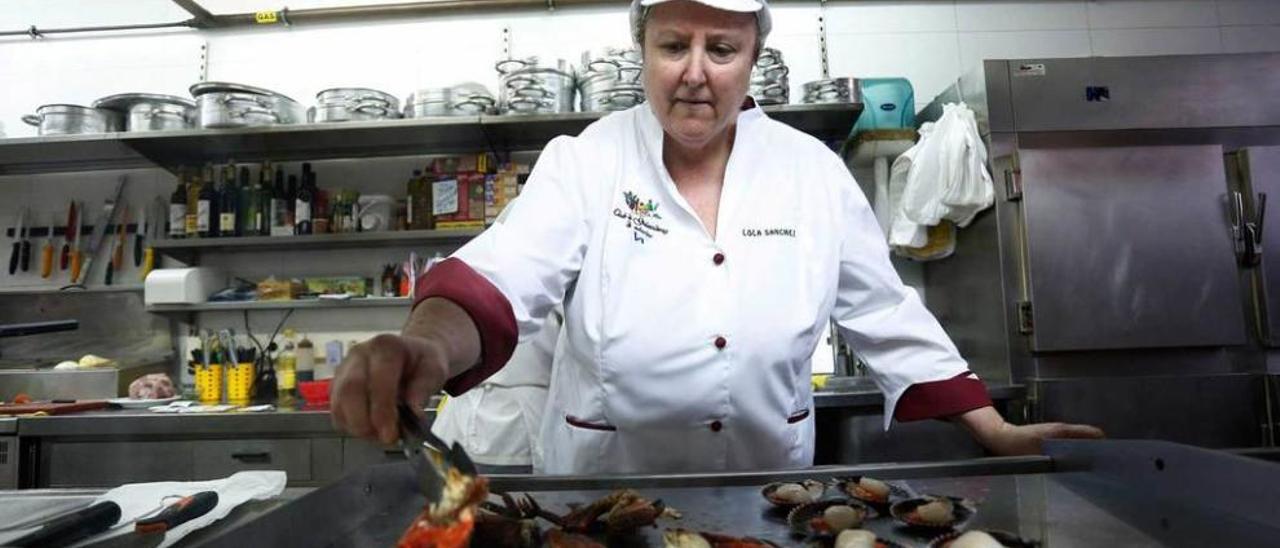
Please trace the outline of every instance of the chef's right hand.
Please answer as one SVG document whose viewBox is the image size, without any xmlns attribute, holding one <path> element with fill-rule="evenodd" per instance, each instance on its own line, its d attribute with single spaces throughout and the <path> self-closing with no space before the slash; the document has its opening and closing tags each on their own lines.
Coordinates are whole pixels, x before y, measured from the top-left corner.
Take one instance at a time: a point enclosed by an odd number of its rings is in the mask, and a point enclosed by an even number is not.
<svg viewBox="0 0 1280 548">
<path fill-rule="evenodd" d="M 331 417 L 335 428 L 355 436 L 391 444 L 399 438 L 397 404 L 402 399 L 420 413 L 430 396 L 439 391 L 448 379 L 448 360 L 444 346 L 431 339 L 412 336 L 382 334 L 352 347 L 336 373 L 331 390 Z"/>
</svg>

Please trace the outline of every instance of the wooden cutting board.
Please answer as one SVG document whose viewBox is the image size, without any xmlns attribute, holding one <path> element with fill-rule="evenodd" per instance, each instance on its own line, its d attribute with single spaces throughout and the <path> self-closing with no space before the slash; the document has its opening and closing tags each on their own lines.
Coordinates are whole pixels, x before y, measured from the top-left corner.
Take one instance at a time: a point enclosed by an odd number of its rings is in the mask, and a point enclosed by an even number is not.
<svg viewBox="0 0 1280 548">
<path fill-rule="evenodd" d="M 107 400 L 84 400 L 70 403 L 37 402 L 28 404 L 0 404 L 0 415 L 22 415 L 43 412 L 53 415 L 58 415 L 107 408 Z"/>
</svg>

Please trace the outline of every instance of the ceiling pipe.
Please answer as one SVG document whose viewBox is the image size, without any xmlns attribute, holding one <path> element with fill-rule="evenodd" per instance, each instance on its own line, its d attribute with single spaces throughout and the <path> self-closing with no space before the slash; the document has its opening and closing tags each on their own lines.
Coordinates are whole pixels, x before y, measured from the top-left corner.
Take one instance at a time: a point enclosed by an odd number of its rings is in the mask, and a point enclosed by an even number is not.
<svg viewBox="0 0 1280 548">
<path fill-rule="evenodd" d="M 214 24 L 214 15 L 199 4 L 197 0 L 172 0 L 172 2 L 193 16 L 192 21 L 200 28 L 208 28 Z"/>
<path fill-rule="evenodd" d="M 24 36 L 36 39 L 46 35 L 97 32 L 110 32 L 144 30 L 170 28 L 199 28 L 192 19 L 178 22 L 166 23 L 117 25 L 81 27 L 49 28 L 38 28 L 35 24 L 24 30 L 0 31 L 0 37 Z"/>
</svg>

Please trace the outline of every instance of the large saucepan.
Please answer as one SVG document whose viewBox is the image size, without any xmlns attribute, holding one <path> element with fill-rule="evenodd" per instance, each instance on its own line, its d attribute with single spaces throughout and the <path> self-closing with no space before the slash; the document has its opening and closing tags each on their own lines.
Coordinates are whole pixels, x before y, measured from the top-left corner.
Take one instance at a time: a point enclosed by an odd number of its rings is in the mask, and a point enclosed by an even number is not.
<svg viewBox="0 0 1280 548">
<path fill-rule="evenodd" d="M 110 110 L 100 109 L 71 104 L 47 104 L 39 107 L 34 114 L 29 114 L 22 117 L 24 122 L 37 128 L 40 136 L 116 132 L 122 129 L 122 118 L 120 114 Z"/>
<path fill-rule="evenodd" d="M 191 100 L 175 96 L 139 93 L 127 93 L 100 98 L 92 104 L 96 108 L 118 112 L 122 115 L 124 122 L 124 130 L 129 132 L 192 129 L 196 127 L 197 121 L 196 104 Z"/>
<path fill-rule="evenodd" d="M 401 118 L 400 102 L 394 95 L 368 88 L 331 88 L 318 93 L 316 97 L 317 101 L 314 110 L 314 122 L 322 122 L 360 121 Z"/>
<path fill-rule="evenodd" d="M 199 123 L 202 128 L 234 128 L 238 127 L 293 124 L 306 122 L 306 111 L 299 103 L 284 95 L 269 90 L 239 84 L 220 82 L 203 82 L 192 86 L 189 91 L 195 97 L 199 114 Z"/>
</svg>

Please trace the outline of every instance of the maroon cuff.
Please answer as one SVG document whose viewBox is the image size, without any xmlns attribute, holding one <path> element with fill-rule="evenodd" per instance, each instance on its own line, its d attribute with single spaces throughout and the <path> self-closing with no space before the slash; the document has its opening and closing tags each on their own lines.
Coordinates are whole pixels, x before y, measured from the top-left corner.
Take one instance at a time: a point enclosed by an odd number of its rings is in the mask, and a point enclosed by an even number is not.
<svg viewBox="0 0 1280 548">
<path fill-rule="evenodd" d="M 511 357 L 518 340 L 518 330 L 510 302 L 495 286 L 460 259 L 449 258 L 434 266 L 416 282 L 414 308 L 426 298 L 437 297 L 445 298 L 463 308 L 475 324 L 480 337 L 481 347 L 481 362 L 445 383 L 445 391 L 452 396 L 461 395 L 500 370 Z"/>
<path fill-rule="evenodd" d="M 913 384 L 906 390 L 897 403 L 894 413 L 894 419 L 903 422 L 946 417 L 991 405 L 992 403 L 984 384 L 969 372 L 965 372 L 950 379 Z"/>
</svg>

